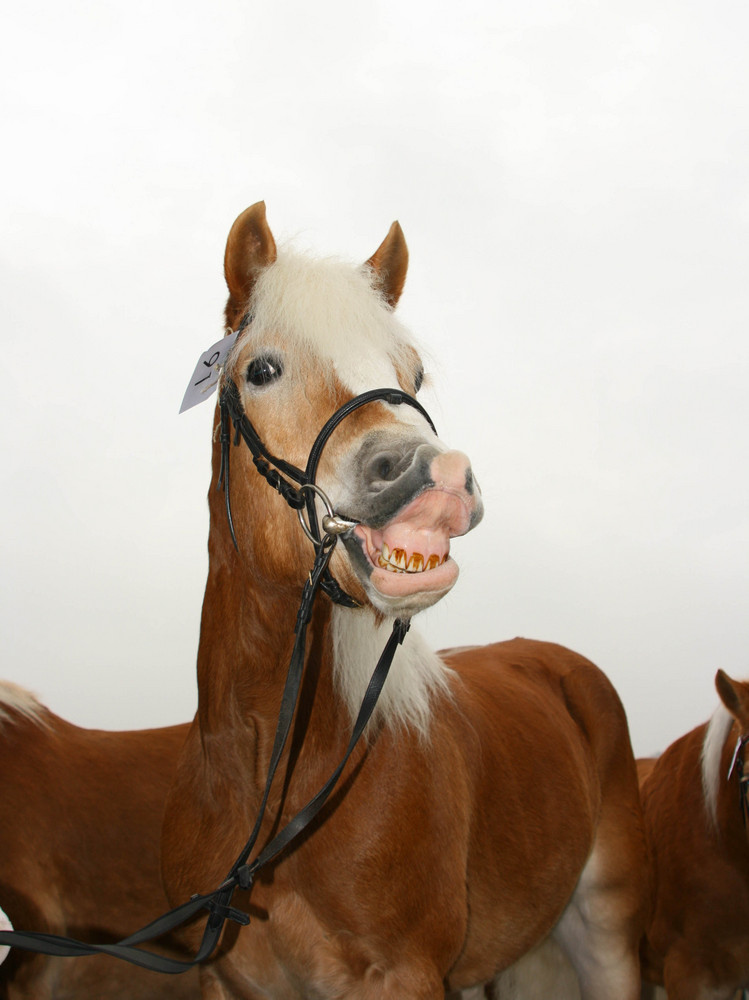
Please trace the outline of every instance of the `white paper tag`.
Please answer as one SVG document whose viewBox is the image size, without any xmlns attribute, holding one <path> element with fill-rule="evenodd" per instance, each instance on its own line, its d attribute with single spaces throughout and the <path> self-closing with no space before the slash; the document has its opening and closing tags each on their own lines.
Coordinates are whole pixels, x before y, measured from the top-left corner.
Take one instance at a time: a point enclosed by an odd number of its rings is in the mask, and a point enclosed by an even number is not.
<svg viewBox="0 0 749 1000">
<path fill-rule="evenodd" d="M 180 409 L 181 413 L 209 398 L 216 388 L 225 359 L 236 341 L 239 331 L 236 331 L 217 342 L 201 355 L 184 395 Z"/>
</svg>

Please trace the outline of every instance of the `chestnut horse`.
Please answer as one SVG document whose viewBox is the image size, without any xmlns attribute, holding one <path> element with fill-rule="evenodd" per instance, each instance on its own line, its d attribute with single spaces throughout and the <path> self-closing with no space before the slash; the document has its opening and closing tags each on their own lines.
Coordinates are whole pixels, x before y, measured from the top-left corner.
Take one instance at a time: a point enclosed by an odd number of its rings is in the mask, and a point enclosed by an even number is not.
<svg viewBox="0 0 749 1000">
<path fill-rule="evenodd" d="M 53 715 L 25 690 L 0 681 L 0 763 L 2 778 L 0 813 L 0 910 L 16 929 L 76 936 L 92 942 L 115 942 L 167 909 L 159 868 L 159 840 L 163 807 L 187 726 L 148 731 L 115 733 L 80 729 Z M 106 956 L 73 959 L 52 958 L 2 946 L 0 953 L 0 996 L 6 1000 L 157 1000 L 168 997 L 191 1000 L 200 994 L 195 970 L 175 981 Z M 7 921 L 0 920 L 3 929 L 10 929 Z M 166 954 L 178 955 L 173 947 Z"/>
<path fill-rule="evenodd" d="M 298 621 L 309 621 L 301 694 L 259 827 L 260 849 L 313 798 L 342 760 L 367 683 L 394 618 L 407 620 L 448 593 L 459 573 L 449 542 L 478 524 L 482 500 L 467 457 L 443 446 L 414 398 L 423 377 L 420 356 L 394 312 L 406 278 L 407 248 L 397 222 L 364 268 L 279 251 L 260 202 L 240 215 L 229 234 L 225 258 L 228 327 L 240 333 L 222 371 L 214 435 L 208 570 L 198 654 L 199 704 L 167 803 L 162 844 L 164 881 L 173 904 L 223 883 L 261 808 Z M 635 769 L 624 712 L 611 684 L 591 662 L 560 646 L 521 639 L 438 655 L 412 629 L 399 649 L 373 715 L 323 810 L 267 865 L 235 883 L 234 908 L 249 914 L 249 925 L 227 924 L 217 955 L 201 967 L 203 998 L 443 998 L 443 992 L 485 982 L 552 935 L 576 968 L 584 1000 L 637 1000 L 640 990 L 638 950 L 647 899 L 645 845 Z M 330 550 L 331 589 L 297 618 L 300 594 L 316 555 L 292 508 L 310 493 L 289 480 L 319 462 L 313 481 L 334 514 L 316 556 Z M 376 401 L 358 394 L 383 387 L 391 390 Z M 201 928 L 185 931 L 185 942 L 195 949 Z"/>
<path fill-rule="evenodd" d="M 749 772 L 745 770 L 743 745 L 749 738 L 749 683 L 733 680 L 719 669 L 715 684 L 722 703 L 709 721 L 677 740 L 654 762 L 643 779 L 641 789 L 646 828 L 652 854 L 655 904 L 642 947 L 644 980 L 665 986 L 669 1000 L 731 1000 L 737 990 L 749 988 L 749 846 L 746 816 L 746 790 Z"/>
</svg>

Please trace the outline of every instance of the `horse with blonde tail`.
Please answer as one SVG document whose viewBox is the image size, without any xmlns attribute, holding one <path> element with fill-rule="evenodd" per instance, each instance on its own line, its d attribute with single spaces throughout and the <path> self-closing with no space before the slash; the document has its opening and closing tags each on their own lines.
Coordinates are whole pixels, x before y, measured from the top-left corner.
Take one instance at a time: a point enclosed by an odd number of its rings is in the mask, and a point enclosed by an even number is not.
<svg viewBox="0 0 749 1000">
<path fill-rule="evenodd" d="M 408 254 L 398 223 L 363 267 L 278 251 L 261 202 L 240 215 L 231 230 L 226 248 L 227 324 L 236 339 L 222 370 L 214 431 L 208 570 L 198 654 L 199 704 L 167 803 L 162 845 L 164 881 L 173 903 L 230 883 L 234 897 L 213 907 L 209 922 L 227 920 L 216 954 L 200 968 L 204 1000 L 319 997 L 433 1000 L 489 980 L 550 938 L 570 957 L 585 1000 L 638 1000 L 640 992 L 638 950 L 647 899 L 645 846 L 635 769 L 624 712 L 611 684 L 593 664 L 561 646 L 521 639 L 437 655 L 409 622 L 447 593 L 459 576 L 452 543 L 482 519 L 482 497 L 468 457 L 442 443 L 417 396 L 424 375 L 418 351 L 394 312 L 405 282 Z M 197 948 L 202 927 L 186 930 L 185 942 Z"/>
</svg>

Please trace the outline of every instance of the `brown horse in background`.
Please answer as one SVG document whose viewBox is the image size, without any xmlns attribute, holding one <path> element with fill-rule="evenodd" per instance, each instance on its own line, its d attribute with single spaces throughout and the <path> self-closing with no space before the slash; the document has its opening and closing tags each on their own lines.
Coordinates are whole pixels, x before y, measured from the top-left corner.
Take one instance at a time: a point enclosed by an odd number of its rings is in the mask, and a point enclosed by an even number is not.
<svg viewBox="0 0 749 1000">
<path fill-rule="evenodd" d="M 341 784 L 312 825 L 233 899 L 252 918 L 249 926 L 228 925 L 217 956 L 200 969 L 204 1000 L 313 997 L 441 1000 L 444 991 L 486 982 L 545 940 L 560 942 L 576 971 L 584 1000 L 638 1000 L 640 992 L 638 949 L 647 898 L 645 844 L 635 770 L 624 712 L 611 684 L 591 662 L 559 646 L 522 639 L 438 656 L 412 628 L 400 647 L 364 739 L 348 761 Z M 406 277 L 407 247 L 397 223 L 363 269 L 277 251 L 261 202 L 239 216 L 226 243 L 227 325 L 242 330 L 223 371 L 220 393 L 230 393 L 279 471 L 304 468 L 318 430 L 340 407 L 366 390 L 395 386 L 396 396 L 357 408 L 338 426 L 322 452 L 316 484 L 345 526 L 329 563 L 333 576 L 357 607 L 341 606 L 322 594 L 313 607 L 300 700 L 257 840 L 259 849 L 315 795 L 343 756 L 359 704 L 394 617 L 406 619 L 443 597 L 458 577 L 450 541 L 477 524 L 482 501 L 467 458 L 442 444 L 419 411 L 397 399 L 417 392 L 423 376 L 418 351 L 394 313 Z M 268 487 L 239 434 L 233 446 L 217 409 L 210 502 L 209 564 L 198 657 L 199 708 L 181 758 L 165 817 L 162 858 L 167 888 L 173 904 L 221 885 L 259 811 L 294 637 L 299 595 L 315 554 L 296 517 Z M 219 482 L 229 491 L 235 536 L 230 529 Z M 195 949 L 199 927 L 184 938 Z"/>
<path fill-rule="evenodd" d="M 125 937 L 167 909 L 159 865 L 159 839 L 164 803 L 186 732 L 186 726 L 134 732 L 105 732 L 79 728 L 59 719 L 22 688 L 0 682 L 0 768 L 3 776 L 0 803 L 0 906 L 16 929 L 74 936 L 85 941 L 110 943 Z M 199 995 L 196 970 L 174 980 L 106 956 L 61 959 L 3 947 L 4 962 L 0 966 L 0 997 L 9 1000 L 192 1000 Z M 182 956 L 173 943 L 163 952 Z"/>
<path fill-rule="evenodd" d="M 733 680 L 719 669 L 715 684 L 722 703 L 709 721 L 674 742 L 657 760 L 643 765 L 642 800 L 653 865 L 655 905 L 642 946 L 643 976 L 646 982 L 665 986 L 669 1000 L 732 1000 L 736 991 L 749 988 L 749 848 L 746 814 L 746 790 L 749 772 L 745 772 L 743 744 L 749 737 L 749 683 Z"/>
</svg>

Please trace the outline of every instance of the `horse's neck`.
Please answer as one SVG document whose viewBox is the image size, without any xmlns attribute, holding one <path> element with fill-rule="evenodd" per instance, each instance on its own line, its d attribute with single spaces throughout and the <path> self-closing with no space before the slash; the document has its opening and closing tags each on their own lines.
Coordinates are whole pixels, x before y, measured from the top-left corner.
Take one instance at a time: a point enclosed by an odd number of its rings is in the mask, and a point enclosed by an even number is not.
<svg viewBox="0 0 749 1000">
<path fill-rule="evenodd" d="M 740 798 L 739 784 L 742 768 L 741 760 L 734 759 L 737 747 L 738 730 L 726 709 L 721 705 L 715 712 L 706 727 L 702 745 L 701 760 L 704 798 L 708 824 L 714 836 L 718 836 L 721 843 L 731 851 L 744 868 L 747 864 L 747 830 Z"/>
<path fill-rule="evenodd" d="M 270 757 L 283 693 L 295 641 L 295 627 L 301 591 L 261 586 L 237 573 L 210 570 L 204 600 L 198 661 L 198 721 L 205 748 L 220 748 L 212 752 L 240 756 L 250 755 L 261 773 Z M 333 689 L 332 646 L 329 623 L 330 611 L 327 599 L 318 597 L 306 639 L 304 674 L 294 738 L 316 743 L 316 733 L 344 731 L 347 710 Z"/>
<path fill-rule="evenodd" d="M 733 722 L 731 716 L 721 704 L 716 710 L 704 730 L 700 760 L 705 804 L 709 819 L 714 828 L 718 825 L 719 800 L 724 790 L 727 778 L 727 769 L 724 763 Z"/>
</svg>

